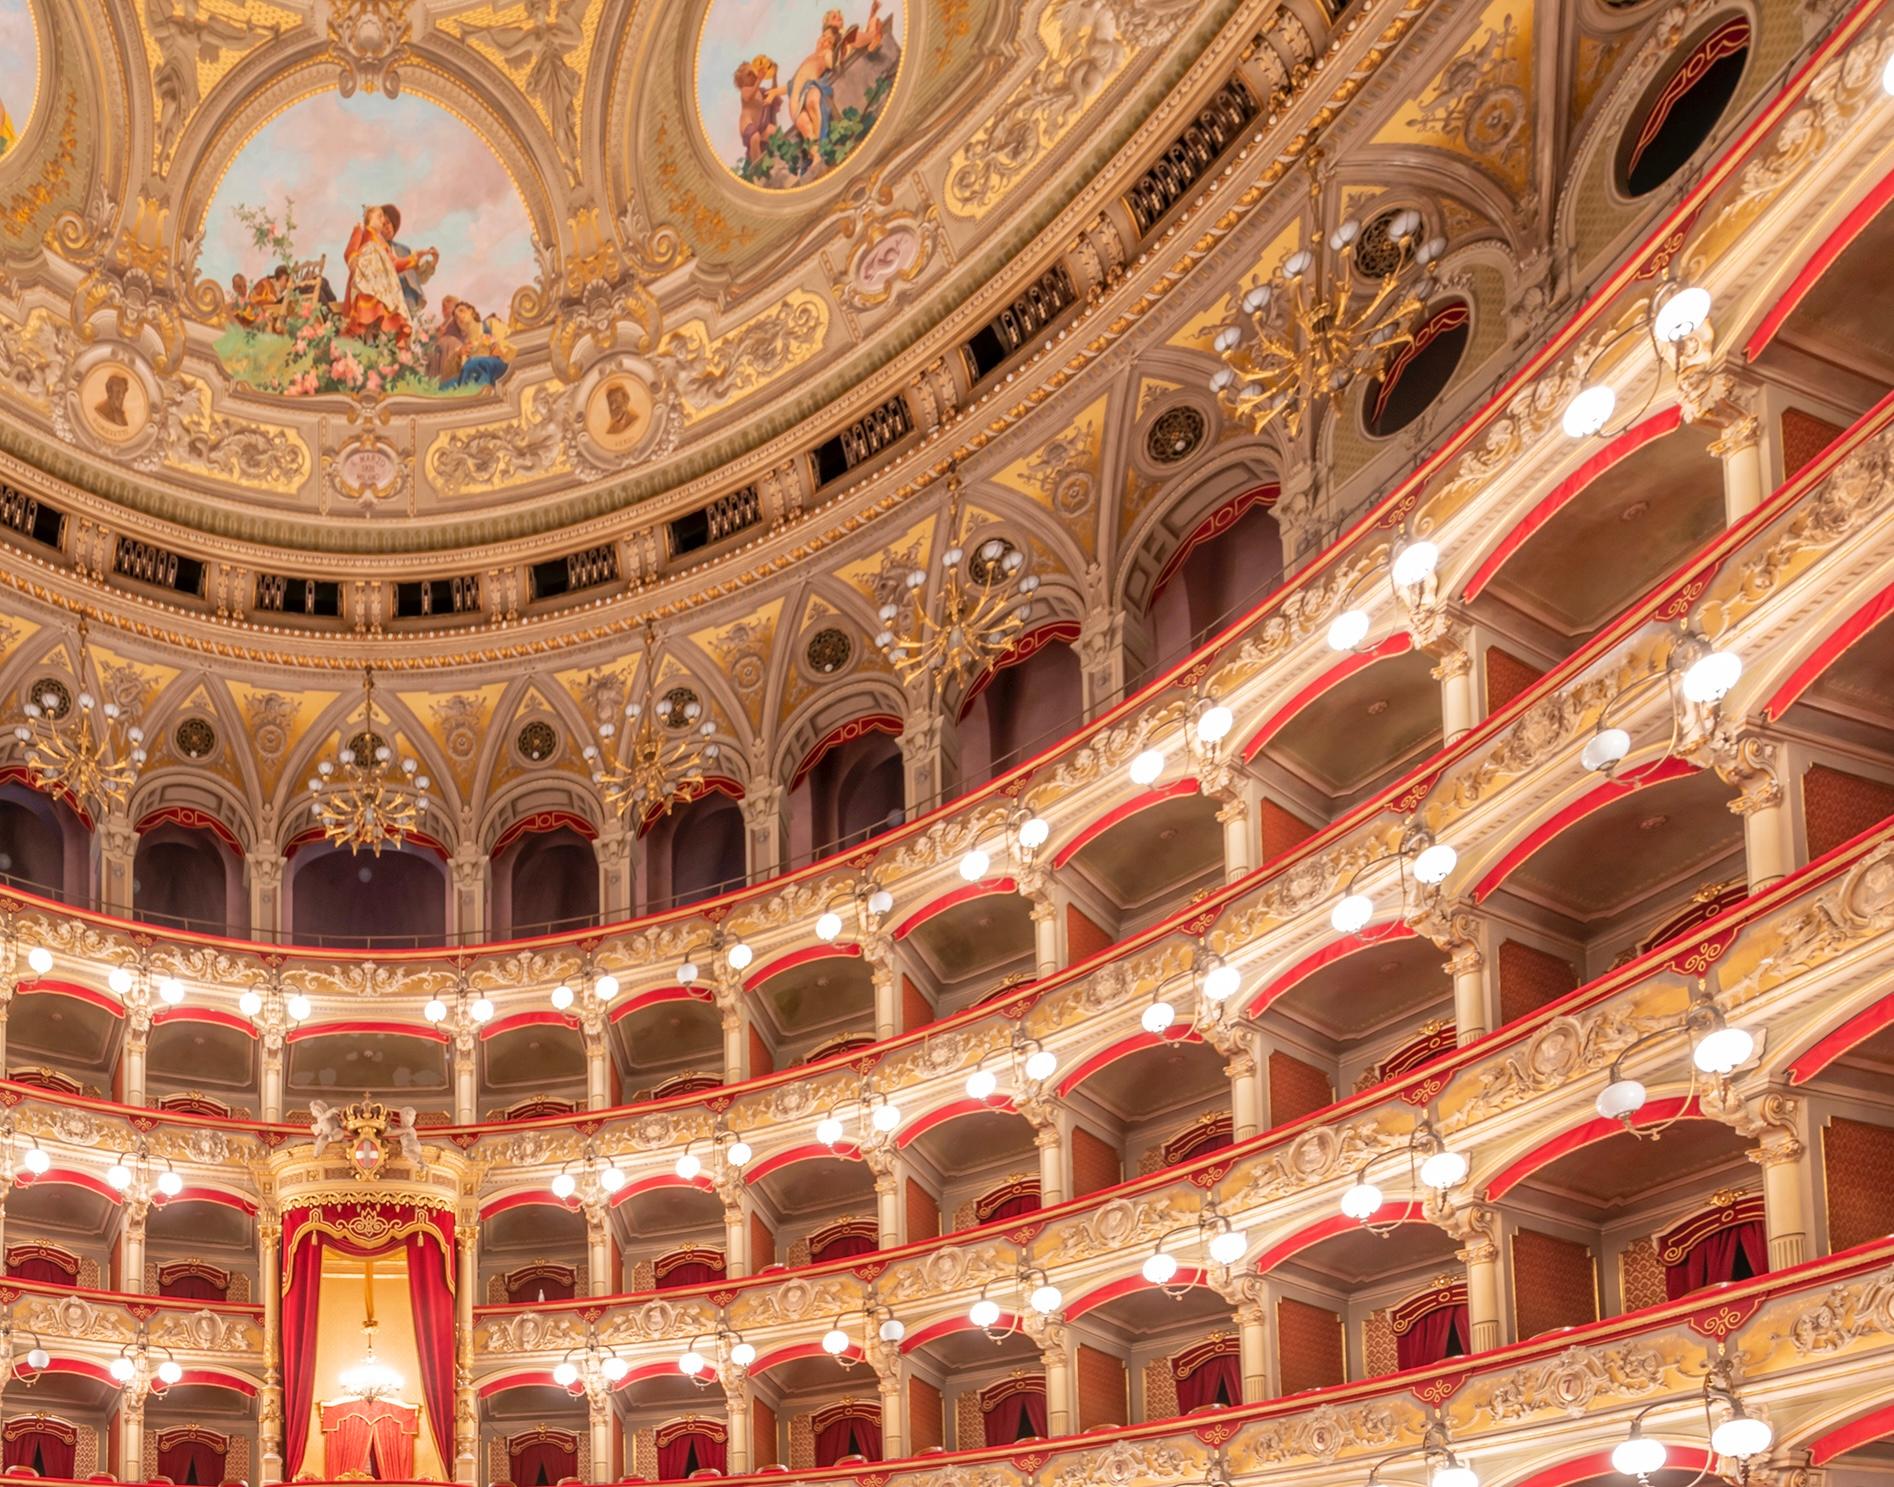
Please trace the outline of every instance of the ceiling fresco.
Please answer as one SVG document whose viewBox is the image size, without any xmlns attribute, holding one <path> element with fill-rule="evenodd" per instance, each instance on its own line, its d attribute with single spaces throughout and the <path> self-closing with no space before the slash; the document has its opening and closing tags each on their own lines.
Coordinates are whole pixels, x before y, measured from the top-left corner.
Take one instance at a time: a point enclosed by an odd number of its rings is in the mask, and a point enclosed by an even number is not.
<svg viewBox="0 0 1894 1487">
<path fill-rule="evenodd" d="M 36 31 L 28 0 L 0 0 L 0 158 L 13 147 L 32 116 L 38 85 L 38 44 Z"/>
</svg>

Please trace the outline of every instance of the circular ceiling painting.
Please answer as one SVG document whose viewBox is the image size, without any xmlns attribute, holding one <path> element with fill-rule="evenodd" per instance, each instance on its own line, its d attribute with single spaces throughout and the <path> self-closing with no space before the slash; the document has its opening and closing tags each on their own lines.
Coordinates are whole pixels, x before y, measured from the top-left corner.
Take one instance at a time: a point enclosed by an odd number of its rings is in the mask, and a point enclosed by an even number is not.
<svg viewBox="0 0 1894 1487">
<path fill-rule="evenodd" d="M 227 372 L 258 390 L 300 397 L 331 392 L 452 397 L 477 393 L 500 382 L 513 355 L 506 330 L 514 291 L 532 282 L 536 267 L 526 207 L 499 160 L 477 135 L 452 115 L 422 97 L 321 94 L 293 105 L 256 133 L 226 171 L 206 215 L 201 271 L 223 285 L 232 309 L 216 348 Z"/>
<path fill-rule="evenodd" d="M 699 37 L 696 84 L 699 115 L 714 152 L 739 179 L 762 189 L 783 190 L 815 182 L 840 167 L 861 147 L 885 112 L 895 86 L 906 30 L 903 0 L 734 0 L 710 0 Z"/>
<path fill-rule="evenodd" d="M 34 23 L 27 0 L 0 0 L 0 162 L 11 151 L 26 126 L 34 104 L 38 78 L 38 49 Z"/>
</svg>

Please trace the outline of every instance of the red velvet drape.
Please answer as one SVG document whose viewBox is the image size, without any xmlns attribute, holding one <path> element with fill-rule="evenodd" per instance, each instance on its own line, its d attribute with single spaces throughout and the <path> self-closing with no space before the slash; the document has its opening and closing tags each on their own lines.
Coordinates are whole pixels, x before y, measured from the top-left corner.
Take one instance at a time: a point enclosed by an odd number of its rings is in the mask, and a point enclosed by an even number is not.
<svg viewBox="0 0 1894 1487">
<path fill-rule="evenodd" d="M 23 1259 L 8 1267 L 8 1273 L 15 1278 L 31 1281 L 72 1286 L 77 1283 L 77 1269 L 69 1270 L 48 1257 L 36 1256 Z"/>
<path fill-rule="evenodd" d="M 1463 1355 L 1470 1351 L 1470 1326 L 1467 1306 L 1462 1304 L 1437 1307 L 1415 1319 L 1406 1331 L 1396 1337 L 1397 1363 L 1400 1370 L 1438 1363 L 1449 1357 Z"/>
<path fill-rule="evenodd" d="M 1217 1353 L 1202 1361 L 1186 1376 L 1176 1381 L 1179 1411 L 1185 1413 L 1207 1405 L 1222 1403 L 1234 1406 L 1243 1403 L 1241 1369 L 1238 1355 L 1232 1352 Z"/>
<path fill-rule="evenodd" d="M 414 1440 L 419 1427 L 413 1410 L 398 1410 L 385 1406 L 374 1425 L 373 1438 L 375 1474 L 378 1480 L 391 1481 L 412 1480 L 414 1475 Z M 452 1460 L 451 1454 L 443 1460 Z"/>
<path fill-rule="evenodd" d="M 348 1403 L 323 1408 L 323 1427 L 326 1445 L 324 1475 L 333 1478 L 346 1473 L 367 1472 L 378 1480 L 412 1480 L 414 1468 L 414 1438 L 418 1431 L 418 1412 L 413 1408 L 381 1400 L 373 1403 Z"/>
<path fill-rule="evenodd" d="M 455 1458 L 453 1437 L 456 1327 L 454 1297 L 448 1278 L 454 1261 L 452 1216 L 444 1213 L 436 1216 L 436 1227 L 410 1236 L 406 1248 L 414 1331 L 419 1355 L 422 1391 L 433 1439 L 446 1470 L 451 1474 Z"/>
<path fill-rule="evenodd" d="M 819 1468 L 833 1465 L 844 1456 L 858 1454 L 872 1461 L 881 1459 L 881 1433 L 878 1421 L 852 1416 L 846 1416 L 829 1423 L 815 1434 L 815 1464 Z"/>
<path fill-rule="evenodd" d="M 1008 1198 L 996 1206 L 982 1222 L 994 1222 L 1038 1211 L 1041 1206 L 1040 1198 L 1037 1193 L 1019 1193 Z"/>
<path fill-rule="evenodd" d="M 308 1443 L 310 1416 L 315 1399 L 315 1364 L 322 1245 L 314 1239 L 290 1250 L 292 1232 L 286 1223 L 284 1231 L 284 1293 L 281 1307 L 280 1328 L 284 1370 L 284 1477 L 293 1479 L 302 1467 Z"/>
<path fill-rule="evenodd" d="M 168 1297 L 222 1302 L 227 1300 L 227 1286 L 220 1286 L 205 1276 L 194 1274 L 184 1274 L 160 1285 L 159 1294 Z"/>
<path fill-rule="evenodd" d="M 325 1449 L 323 1475 L 337 1477 L 350 1473 L 370 1471 L 376 1420 L 364 1410 L 343 1409 L 332 1418 L 325 1419 L 324 1440 Z"/>
<path fill-rule="evenodd" d="M 508 1301 L 515 1304 L 529 1304 L 541 1301 L 572 1300 L 575 1294 L 575 1278 L 569 1276 L 564 1278 L 543 1275 L 530 1277 L 508 1287 Z"/>
<path fill-rule="evenodd" d="M 28 1430 L 6 1437 L 0 1466 L 7 1468 L 18 1466 L 31 1467 L 43 1476 L 69 1478 L 73 1475 L 77 1442 L 66 1442 L 51 1432 L 42 1430 Z"/>
<path fill-rule="evenodd" d="M 673 1266 L 664 1274 L 656 1278 L 656 1289 L 666 1289 L 703 1284 L 722 1279 L 725 1272 L 701 1261 L 686 1261 Z"/>
<path fill-rule="evenodd" d="M 1010 1445 L 1029 1436 L 1044 1437 L 1047 1433 L 1047 1416 L 1044 1392 L 1021 1390 L 1008 1394 L 983 1416 L 985 1444 L 989 1446 Z"/>
<path fill-rule="evenodd" d="M 818 1249 L 811 1249 L 811 1262 L 818 1262 L 853 1256 L 873 1252 L 877 1247 L 874 1240 L 863 1234 L 843 1234 L 832 1239 Z"/>
<path fill-rule="evenodd" d="M 544 1440 L 534 1440 L 509 1453 L 512 1480 L 520 1487 L 550 1487 L 565 1478 L 577 1475 L 577 1452 L 555 1442 Z"/>
<path fill-rule="evenodd" d="M 682 1432 L 658 1445 L 658 1480 L 663 1481 L 678 1481 L 687 1479 L 694 1471 L 711 1468 L 721 1471 L 726 1470 L 727 1456 L 725 1443 L 700 1432 Z"/>
<path fill-rule="evenodd" d="M 1688 1251 L 1680 1262 L 1665 1266 L 1666 1297 L 1674 1299 L 1709 1285 L 1766 1273 L 1768 1269 L 1766 1239 L 1763 1224 L 1751 1221 L 1713 1231 Z"/>
<path fill-rule="evenodd" d="M 197 1484 L 201 1487 L 216 1487 L 225 1480 L 226 1453 L 218 1450 L 209 1442 L 201 1439 L 180 1441 L 159 1449 L 157 1455 L 158 1474 L 171 1478 L 177 1484 Z"/>
</svg>

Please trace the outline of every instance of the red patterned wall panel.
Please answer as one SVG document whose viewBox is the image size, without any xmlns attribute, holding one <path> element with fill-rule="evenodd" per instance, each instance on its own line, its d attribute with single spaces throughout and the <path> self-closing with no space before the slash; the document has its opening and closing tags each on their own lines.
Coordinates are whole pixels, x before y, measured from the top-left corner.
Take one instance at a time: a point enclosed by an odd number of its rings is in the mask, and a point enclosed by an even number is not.
<svg viewBox="0 0 1894 1487">
<path fill-rule="evenodd" d="M 1128 1423 L 1128 1381 L 1124 1362 L 1113 1355 L 1082 1344 L 1077 1348 L 1075 1371 L 1080 1430 L 1108 1424 L 1121 1425 Z"/>
<path fill-rule="evenodd" d="M 1894 1127 L 1833 1116 L 1822 1130 L 1822 1157 L 1827 1201 L 1830 1250 L 1835 1252 L 1894 1232 Z"/>
<path fill-rule="evenodd" d="M 1267 1066 L 1268 1080 L 1269 1120 L 1272 1125 L 1279 1125 L 1324 1108 L 1334 1100 L 1333 1089 L 1328 1075 L 1322 1070 L 1279 1049 L 1269 1053 Z"/>
<path fill-rule="evenodd" d="M 1114 1185 L 1122 1180 L 1122 1167 L 1117 1149 L 1085 1128 L 1076 1126 L 1072 1129 L 1070 1147 L 1075 1198 Z"/>
<path fill-rule="evenodd" d="M 774 1237 L 770 1227 L 760 1214 L 752 1213 L 750 1217 L 750 1254 L 749 1259 L 752 1273 L 775 1261 Z"/>
<path fill-rule="evenodd" d="M 1302 820 L 1273 800 L 1265 799 L 1262 804 L 1260 818 L 1262 862 L 1270 862 L 1285 854 L 1312 835 L 1317 828 Z"/>
<path fill-rule="evenodd" d="M 930 1447 L 943 1446 L 943 1404 L 940 1390 L 920 1377 L 910 1377 L 908 1386 L 909 1436 L 907 1448 L 910 1455 Z"/>
<path fill-rule="evenodd" d="M 1784 409 L 1781 419 L 1782 449 L 1785 478 L 1793 476 L 1845 431 L 1842 427 L 1798 409 Z"/>
<path fill-rule="evenodd" d="M 937 1237 L 940 1232 L 940 1210 L 937 1202 L 930 1192 L 913 1178 L 907 1178 L 906 1197 L 907 1242 Z"/>
<path fill-rule="evenodd" d="M 1111 936 L 1075 905 L 1068 903 L 1066 912 L 1067 952 L 1068 964 L 1075 964 L 1109 948 L 1113 942 Z"/>
<path fill-rule="evenodd" d="M 922 992 L 909 977 L 903 974 L 901 982 L 902 1004 L 902 1031 L 911 1031 L 933 1021 L 933 1009 Z"/>
<path fill-rule="evenodd" d="M 1498 962 L 1500 1017 L 1502 1024 L 1509 1023 L 1532 1012 L 1576 988 L 1579 983 L 1575 967 L 1561 957 L 1521 942 L 1506 940 L 1499 947 Z"/>
<path fill-rule="evenodd" d="M 1875 825 L 1894 812 L 1894 785 L 1866 778 L 1838 769 L 1818 764 L 1809 767 L 1802 779 L 1809 858 L 1815 858 Z"/>
<path fill-rule="evenodd" d="M 1278 1356 L 1282 1394 L 1287 1395 L 1306 1389 L 1340 1384 L 1346 1380 L 1341 1319 L 1336 1312 L 1291 1298 L 1279 1298 L 1277 1312 Z"/>
<path fill-rule="evenodd" d="M 1581 1325 L 1597 1320 L 1597 1288 L 1593 1256 L 1588 1246 L 1527 1229 L 1518 1229 L 1512 1239 L 1513 1279 L 1517 1335 L 1523 1340 L 1560 1327 Z"/>
<path fill-rule="evenodd" d="M 1489 715 L 1500 710 L 1528 688 L 1544 674 L 1543 670 L 1498 648 L 1489 648 L 1485 654 L 1485 710 Z"/>
</svg>

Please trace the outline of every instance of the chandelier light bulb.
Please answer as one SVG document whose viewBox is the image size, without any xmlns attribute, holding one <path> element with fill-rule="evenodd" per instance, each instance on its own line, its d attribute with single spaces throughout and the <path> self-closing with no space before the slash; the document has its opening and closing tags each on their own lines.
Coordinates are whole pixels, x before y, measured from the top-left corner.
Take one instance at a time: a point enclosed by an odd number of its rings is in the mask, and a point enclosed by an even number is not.
<svg viewBox="0 0 1894 1487">
<path fill-rule="evenodd" d="M 1018 832 L 1018 839 L 1022 847 L 1034 851 L 1045 843 L 1050 833 L 1049 824 L 1044 819 L 1034 816 L 1021 823 Z"/>
<path fill-rule="evenodd" d="M 849 1347 L 850 1343 L 847 1333 L 839 1328 L 832 1328 L 822 1336 L 821 1345 L 825 1353 L 834 1356 L 844 1353 Z"/>
<path fill-rule="evenodd" d="M 1580 390 L 1568 404 L 1562 416 L 1562 429 L 1568 437 L 1578 440 L 1596 436 L 1603 430 L 1615 411 L 1616 397 L 1614 390 L 1606 384 L 1597 384 Z"/>
<path fill-rule="evenodd" d="M 594 996 L 601 1002 L 609 1002 L 616 996 L 620 988 L 618 980 L 614 975 L 606 974 L 598 977 L 594 984 Z"/>
<path fill-rule="evenodd" d="M 254 990 L 247 990 L 240 994 L 238 1005 L 241 1012 L 245 1017 L 254 1018 L 261 1013 L 263 1006 L 263 997 Z"/>
<path fill-rule="evenodd" d="M 469 1007 L 469 1015 L 476 1024 L 484 1024 L 492 1019 L 495 1014 L 495 1005 L 490 998 L 483 996 L 474 1000 Z"/>
<path fill-rule="evenodd" d="M 112 1360 L 108 1369 L 113 1379 L 121 1383 L 129 1382 L 135 1374 L 135 1367 L 130 1358 L 121 1355 Z"/>
<path fill-rule="evenodd" d="M 904 1339 L 907 1330 L 905 1324 L 898 1318 L 891 1316 L 882 1320 L 878 1328 L 878 1335 L 883 1342 L 897 1343 Z"/>
<path fill-rule="evenodd" d="M 678 1360 L 679 1372 L 688 1377 L 696 1377 L 704 1372 L 707 1366 L 707 1360 L 699 1353 L 693 1350 L 684 1353 Z"/>
<path fill-rule="evenodd" d="M 1366 926 L 1373 914 L 1373 901 L 1367 894 L 1355 892 L 1346 895 L 1336 903 L 1330 913 L 1331 926 L 1340 934 L 1353 934 Z"/>
<path fill-rule="evenodd" d="M 1704 1074 L 1727 1075 L 1749 1059 L 1756 1045 L 1753 1035 L 1743 1028 L 1724 1026 L 1709 1031 L 1696 1041 L 1692 1054 L 1694 1065 Z"/>
<path fill-rule="evenodd" d="M 1169 1002 L 1157 1001 L 1146 1007 L 1141 1016 L 1141 1025 L 1146 1032 L 1155 1035 L 1160 1035 L 1169 1030 L 1175 1020 L 1175 1010 Z"/>
<path fill-rule="evenodd" d="M 1220 355 L 1234 350 L 1241 342 L 1241 329 L 1233 325 L 1224 325 L 1219 328 L 1213 338 L 1213 349 Z M 1245 303 L 1247 308 L 1250 295 L 1245 295 Z"/>
<path fill-rule="evenodd" d="M 438 997 L 430 999 L 424 1006 L 423 1013 L 425 1020 L 432 1024 L 437 1024 L 445 1019 L 448 1014 L 448 1009 L 444 1000 Z"/>
<path fill-rule="evenodd" d="M 1457 862 L 1457 852 L 1452 846 L 1444 843 L 1435 843 L 1419 853 L 1413 864 L 1414 877 L 1425 885 L 1435 886 L 1443 882 L 1452 872 Z"/>
<path fill-rule="evenodd" d="M 625 1185 L 627 1178 L 623 1171 L 615 1165 L 606 1165 L 599 1173 L 599 1187 L 608 1194 L 615 1193 Z"/>
<path fill-rule="evenodd" d="M 28 951 L 27 958 L 28 966 L 36 976 L 44 976 L 52 970 L 54 959 L 52 953 L 43 946 L 35 946 Z"/>
<path fill-rule="evenodd" d="M 1327 643 L 1332 650 L 1339 652 L 1349 652 L 1357 648 L 1365 638 L 1371 625 L 1371 619 L 1367 611 L 1352 609 L 1343 612 L 1332 621 L 1327 632 Z"/>
<path fill-rule="evenodd" d="M 569 985 L 561 984 L 552 989 L 550 996 L 551 1002 L 555 1010 L 564 1011 L 572 1006 L 574 999 L 574 994 Z"/>
<path fill-rule="evenodd" d="M 1341 1210 L 1346 1217 L 1362 1222 L 1369 1221 L 1382 1205 L 1384 1196 L 1380 1187 L 1365 1181 L 1358 1181 L 1345 1190 L 1340 1201 Z"/>
<path fill-rule="evenodd" d="M 844 1134 L 842 1122 L 833 1116 L 822 1118 L 817 1124 L 815 1130 L 816 1140 L 825 1146 L 833 1148 L 841 1141 Z"/>
<path fill-rule="evenodd" d="M 49 1368 L 51 1360 L 50 1353 L 42 1347 L 36 1346 L 26 1352 L 25 1360 L 29 1368 L 37 1371 Z"/>
<path fill-rule="evenodd" d="M 1611 1459 L 1613 1470 L 1634 1477 L 1647 1477 L 1661 1470 L 1667 1461 L 1667 1448 L 1661 1440 L 1642 1435 L 1634 1425 L 1632 1434 L 1613 1449 Z"/>
<path fill-rule="evenodd" d="M 1773 1429 L 1766 1421 L 1744 1414 L 1739 1408 L 1735 1413 L 1715 1426 L 1711 1434 L 1711 1447 L 1720 1455 L 1745 1461 L 1767 1450 L 1773 1441 Z"/>
<path fill-rule="evenodd" d="M 1439 1191 L 1443 1191 L 1456 1185 L 1466 1177 L 1469 1169 L 1468 1159 L 1462 1154 L 1451 1150 L 1441 1150 L 1430 1155 L 1420 1164 L 1419 1177 L 1424 1184 Z"/>
<path fill-rule="evenodd" d="M 1029 1295 L 1029 1304 L 1034 1311 L 1042 1315 L 1052 1315 L 1060 1309 L 1063 1301 L 1063 1295 L 1060 1289 L 1049 1283 L 1037 1286 Z"/>
<path fill-rule="evenodd" d="M 555 1197 L 564 1200 L 570 1199 L 576 1191 L 576 1179 L 570 1172 L 560 1172 L 551 1179 L 550 1188 Z"/>
<path fill-rule="evenodd" d="M 747 943 L 739 941 L 730 947 L 727 953 L 727 962 L 731 969 L 740 972 L 746 969 L 753 963 L 754 951 Z"/>
<path fill-rule="evenodd" d="M 990 1070 L 977 1069 L 970 1074 L 965 1082 L 965 1089 L 968 1096 L 976 1100 L 984 1100 L 993 1095 L 997 1088 L 997 1078 Z"/>
<path fill-rule="evenodd" d="M 686 1152 L 679 1156 L 674 1165 L 675 1174 L 682 1180 L 689 1181 L 697 1177 L 702 1169 L 702 1162 L 694 1153 Z"/>
<path fill-rule="evenodd" d="M 1217 705 L 1207 709 L 1196 721 L 1196 734 L 1199 740 L 1206 744 L 1214 744 L 1226 737 L 1233 727 L 1234 717 L 1232 710 L 1226 706 Z"/>
<path fill-rule="evenodd" d="M 826 943 L 830 943 L 837 939 L 843 927 L 840 915 L 831 910 L 819 916 L 815 925 L 815 933 L 818 939 Z"/>
<path fill-rule="evenodd" d="M 959 874 L 966 881 L 977 882 L 984 878 L 987 872 L 990 860 L 987 853 L 976 848 L 965 853 L 959 862 Z"/>
<path fill-rule="evenodd" d="M 1160 1251 L 1154 1253 L 1145 1260 L 1141 1268 L 1142 1277 L 1147 1282 L 1154 1285 L 1164 1285 L 1171 1281 L 1179 1269 L 1177 1260 L 1169 1254 Z"/>
<path fill-rule="evenodd" d="M 1599 1116 L 1605 1119 L 1621 1119 L 1633 1115 L 1645 1105 L 1647 1097 L 1646 1086 L 1634 1079 L 1619 1077 L 1608 1083 L 1595 1099 L 1595 1107 Z"/>
<path fill-rule="evenodd" d="M 31 1146 L 23 1153 L 22 1162 L 28 1171 L 36 1176 L 45 1174 L 50 1169 L 51 1163 L 49 1155 L 39 1146 Z"/>
<path fill-rule="evenodd" d="M 185 999 L 186 989 L 178 978 L 166 976 L 159 979 L 157 983 L 157 989 L 160 999 L 168 1005 L 178 1005 Z"/>
<path fill-rule="evenodd" d="M 1479 1487 L 1479 1476 L 1470 1466 L 1456 1459 L 1451 1459 L 1446 1463 L 1435 1468 L 1430 1477 L 1430 1487 Z"/>
<path fill-rule="evenodd" d="M 630 1371 L 629 1361 L 612 1354 L 604 1360 L 601 1366 L 601 1370 L 607 1380 L 615 1384 L 624 1379 Z"/>
<path fill-rule="evenodd" d="M 1153 784 L 1163 772 L 1165 762 L 1163 753 L 1156 749 L 1147 749 L 1136 755 L 1129 763 L 1129 775 L 1133 783 L 1143 788 Z"/>
<path fill-rule="evenodd" d="M 747 1368 L 754 1362 L 757 1355 L 757 1351 L 754 1346 L 744 1341 L 739 1341 L 730 1348 L 730 1356 L 732 1363 L 739 1367 Z"/>
<path fill-rule="evenodd" d="M 105 1172 L 105 1180 L 110 1187 L 122 1192 L 130 1187 L 132 1180 L 132 1173 L 124 1163 L 115 1161 Z"/>
<path fill-rule="evenodd" d="M 312 1015 L 313 1005 L 309 998 L 302 994 L 293 994 L 286 1000 L 285 1009 L 290 1019 L 297 1022 L 305 1021 Z"/>
<path fill-rule="evenodd" d="M 1620 762 L 1629 753 L 1630 737 L 1624 729 L 1607 728 L 1598 731 L 1587 743 L 1581 753 L 1580 762 L 1587 771 L 1596 772 L 1608 769 Z"/>
<path fill-rule="evenodd" d="M 724 1157 L 727 1163 L 735 1168 L 740 1168 L 752 1158 L 753 1150 L 749 1143 L 740 1139 L 732 1142 L 725 1150 Z"/>
<path fill-rule="evenodd" d="M 1241 989 L 1241 972 L 1234 966 L 1226 962 L 1220 962 L 1208 970 L 1203 979 L 1203 995 L 1212 1002 L 1219 1003 L 1227 1001 Z"/>
<path fill-rule="evenodd" d="M 113 993 L 121 997 L 127 995 L 133 987 L 134 979 L 131 972 L 123 967 L 114 967 L 109 973 L 107 979 L 108 986 Z"/>
<path fill-rule="evenodd" d="M 677 967 L 676 978 L 679 984 L 688 989 L 697 981 L 699 974 L 699 967 L 694 961 L 686 960 Z"/>
<path fill-rule="evenodd" d="M 160 1193 L 166 1197 L 175 1197 L 184 1190 L 184 1181 L 176 1171 L 167 1170 L 159 1174 L 156 1184 Z"/>
<path fill-rule="evenodd" d="M 867 908 L 870 913 L 877 916 L 885 915 L 893 909 L 893 896 L 887 889 L 877 889 L 869 894 L 866 903 Z"/>
<path fill-rule="evenodd" d="M 1698 659 L 1687 668 L 1683 675 L 1682 688 L 1685 698 L 1693 703 L 1707 704 L 1719 701 L 1732 689 L 1742 674 L 1742 660 L 1732 651 L 1711 651 Z"/>
<path fill-rule="evenodd" d="M 973 1325 L 983 1328 L 990 1328 L 998 1322 L 1001 1314 L 999 1305 L 989 1298 L 984 1297 L 975 1301 L 970 1308 L 968 1315 Z"/>
<path fill-rule="evenodd" d="M 556 1385 L 569 1388 L 579 1380 L 579 1368 L 569 1360 L 563 1360 L 553 1368 L 553 1378 Z"/>
<path fill-rule="evenodd" d="M 1438 547 L 1430 541 L 1418 540 L 1405 544 L 1392 561 L 1391 575 L 1396 586 L 1404 589 L 1413 587 L 1423 582 L 1435 572 L 1440 556 Z"/>
<path fill-rule="evenodd" d="M 892 1134 L 901 1124 L 901 1113 L 898 1107 L 890 1103 L 882 1103 L 874 1107 L 870 1118 L 873 1129 L 883 1134 Z"/>
<path fill-rule="evenodd" d="M 1679 290 L 1668 298 L 1658 310 L 1653 321 L 1653 333 L 1660 342 L 1675 344 L 1695 334 L 1707 318 L 1711 307 L 1711 294 L 1699 286 L 1690 286 Z"/>
<path fill-rule="evenodd" d="M 167 1359 L 159 1363 L 156 1372 L 160 1381 L 168 1386 L 178 1383 L 183 1378 L 183 1368 L 173 1360 Z"/>
<path fill-rule="evenodd" d="M 1228 1266 L 1236 1264 L 1242 1259 L 1247 1247 L 1246 1234 L 1238 1229 L 1219 1232 L 1210 1239 L 1207 1249 L 1212 1259 L 1221 1265 Z"/>
<path fill-rule="evenodd" d="M 1058 1066 L 1057 1056 L 1051 1049 L 1041 1048 L 1028 1055 L 1023 1064 L 1023 1070 L 1027 1078 L 1036 1082 L 1042 1082 L 1052 1077 Z"/>
</svg>

